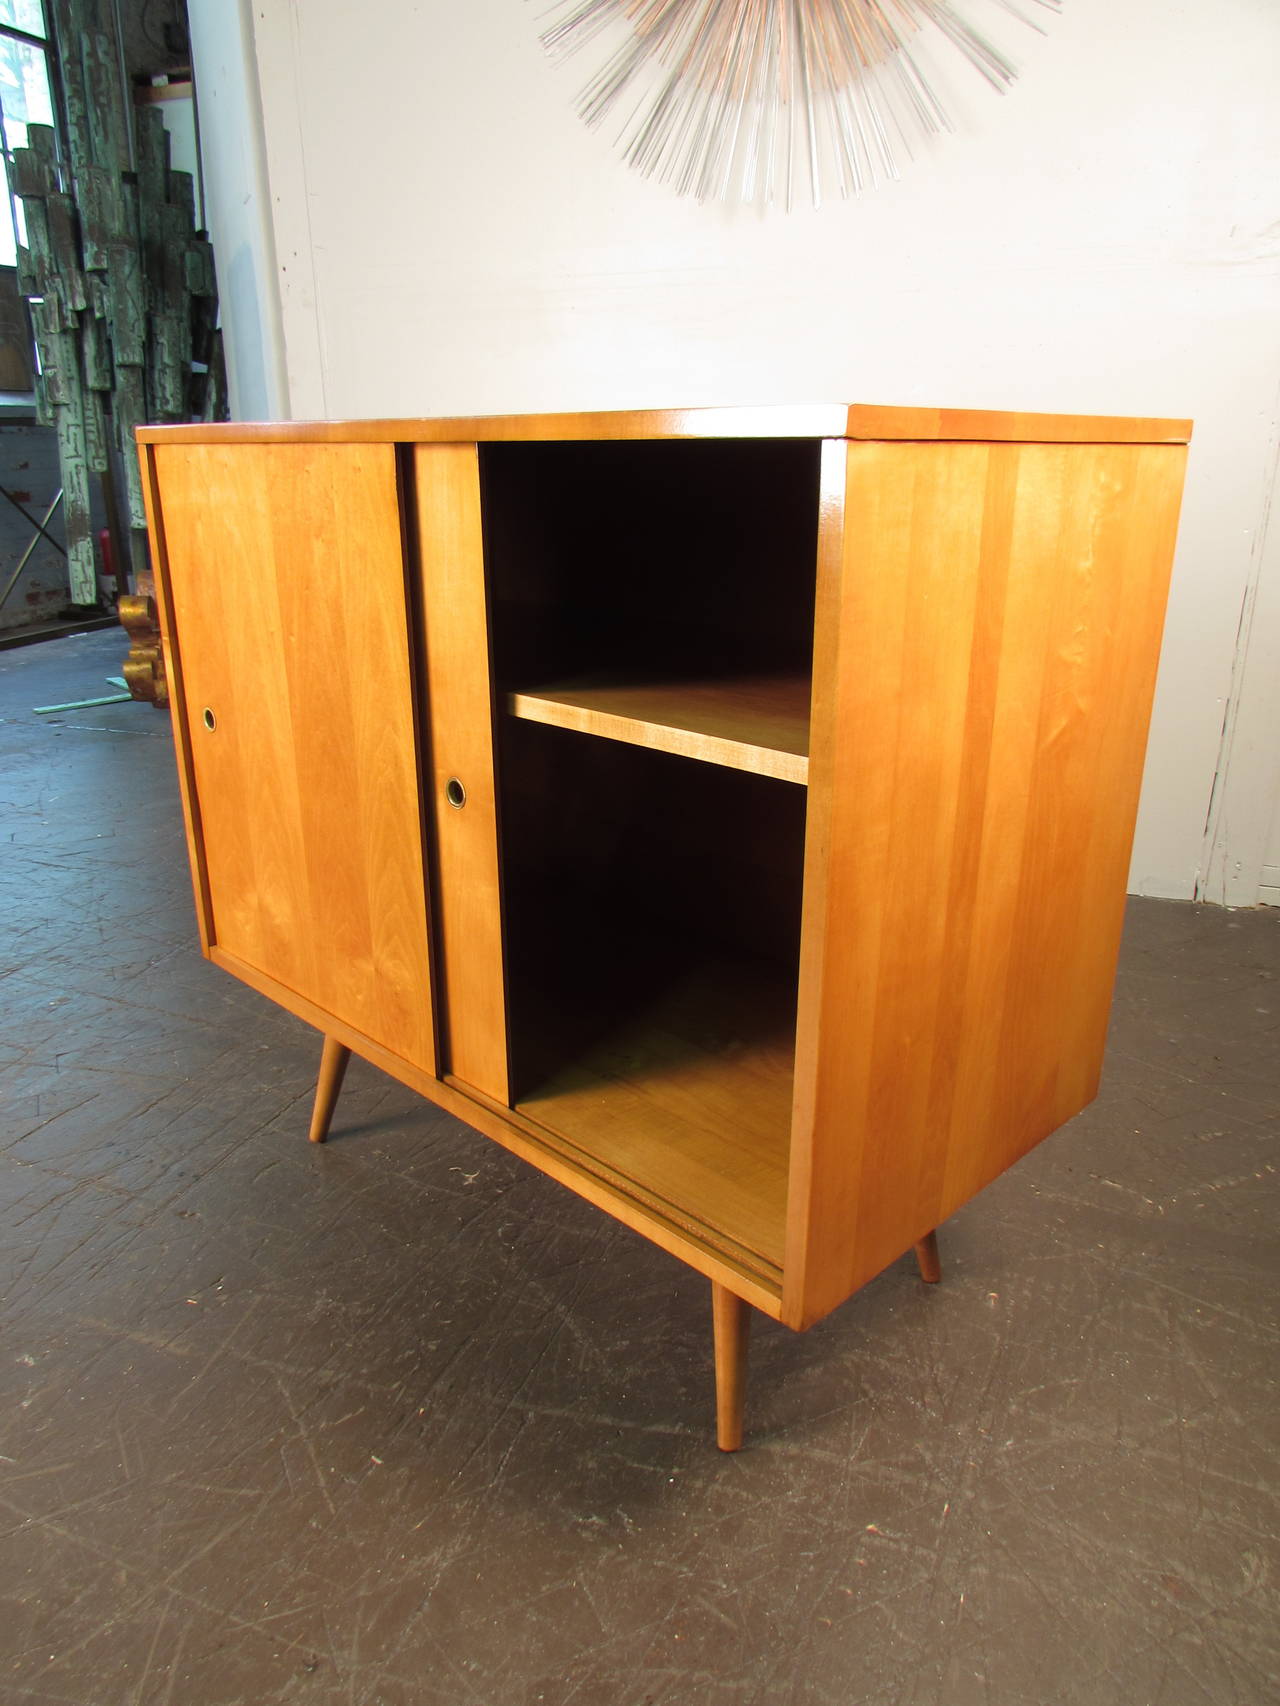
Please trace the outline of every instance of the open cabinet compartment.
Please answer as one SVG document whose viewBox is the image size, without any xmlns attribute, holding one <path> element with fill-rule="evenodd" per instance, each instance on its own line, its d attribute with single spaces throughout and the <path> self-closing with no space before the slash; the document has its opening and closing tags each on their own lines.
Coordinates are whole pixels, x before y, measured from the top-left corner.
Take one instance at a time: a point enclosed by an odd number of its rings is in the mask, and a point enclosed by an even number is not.
<svg viewBox="0 0 1280 1706">
<path fill-rule="evenodd" d="M 504 728 L 500 757 L 509 1034 L 513 1103 L 522 1114 L 576 1147 L 592 1164 L 754 1268 L 781 1269 L 790 1132 L 806 790 L 784 782 L 511 719 Z"/>
<path fill-rule="evenodd" d="M 816 545 L 818 446 L 812 442 L 702 442 L 486 446 L 482 456 L 487 572 L 499 730 L 498 764 L 512 1106 L 577 1151 L 589 1165 L 751 1267 L 776 1278 L 781 1271 L 790 1136 L 803 860 Z"/>
<path fill-rule="evenodd" d="M 508 714 L 796 781 L 806 780 L 812 656 L 819 446 L 812 441 L 708 441 L 489 445 L 482 453 L 486 543 L 498 702 Z"/>
</svg>

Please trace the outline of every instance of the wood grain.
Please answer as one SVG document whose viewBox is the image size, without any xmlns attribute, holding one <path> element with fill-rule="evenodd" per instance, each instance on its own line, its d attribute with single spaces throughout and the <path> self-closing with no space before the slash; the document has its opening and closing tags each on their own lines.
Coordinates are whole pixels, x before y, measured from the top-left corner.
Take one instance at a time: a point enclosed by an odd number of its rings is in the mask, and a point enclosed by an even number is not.
<svg viewBox="0 0 1280 1706">
<path fill-rule="evenodd" d="M 315 1098 L 309 1130 L 309 1142 L 320 1143 L 326 1140 L 351 1055 L 351 1050 L 336 1037 L 326 1036 L 323 1045 Z"/>
<path fill-rule="evenodd" d="M 201 951 L 208 956 L 213 940 L 213 912 L 197 790 L 182 673 L 180 641 L 175 624 L 169 586 L 167 546 L 155 464 L 155 450 L 144 446 L 140 451 L 140 472 L 147 525 L 153 589 L 157 612 L 170 711 L 173 720 L 175 755 Z"/>
<path fill-rule="evenodd" d="M 794 1009 L 792 991 L 752 961 L 709 960 L 680 972 L 519 1103 L 517 1109 L 544 1129 L 570 1141 L 587 1159 L 630 1181 L 692 1222 L 731 1241 L 775 1269 L 782 1261 L 792 1084 Z"/>
<path fill-rule="evenodd" d="M 403 559 L 394 453 L 390 447 L 299 445 L 259 446 L 165 444 L 154 449 L 169 614 L 182 638 L 175 683 L 184 703 L 178 726 L 190 766 L 212 917 L 211 939 L 416 1064 L 434 1070 L 435 1056 Z"/>
<path fill-rule="evenodd" d="M 914 1251 L 921 1280 L 927 1284 L 936 1284 L 941 1281 L 942 1273 L 936 1231 L 931 1231 L 915 1243 Z"/>
<path fill-rule="evenodd" d="M 509 1098 L 491 686 L 477 449 L 473 445 L 418 445 L 413 455 L 418 561 L 424 623 L 420 638 L 426 670 L 430 751 L 430 782 L 437 879 L 435 899 L 443 989 L 443 1028 L 449 1072 L 501 1103 Z M 459 808 L 449 803 L 450 786 L 461 783 L 465 800 Z"/>
<path fill-rule="evenodd" d="M 859 404 L 816 404 L 749 407 L 343 421 L 239 423 L 140 428 L 139 442 L 344 442 L 482 443 L 503 441 L 698 438 L 824 438 L 1070 442 L 1187 442 L 1192 424 L 1185 420 L 905 407 Z"/>
<path fill-rule="evenodd" d="M 743 1440 L 747 1365 L 750 1329 L 750 1310 L 748 1305 L 728 1287 L 712 1282 L 713 1327 L 717 1413 L 717 1443 L 720 1450 L 730 1452 L 740 1450 Z"/>
<path fill-rule="evenodd" d="M 1191 438 L 1192 422 L 1184 419 L 1057 414 L 987 410 L 905 407 L 859 404 L 849 406 L 845 436 L 855 440 L 946 440 L 1000 442 L 1083 443 L 1186 443 Z"/>
<path fill-rule="evenodd" d="M 733 680 L 552 685 L 508 695 L 510 714 L 528 720 L 801 784 L 807 781 L 810 683 L 803 677 Z"/>
<path fill-rule="evenodd" d="M 839 556 L 827 549 L 819 595 L 820 645 L 815 664 L 810 836 L 797 1046 L 797 1100 L 784 1320 L 808 1324 L 893 1260 L 1093 1096 L 1100 1066 L 1185 455 L 1178 446 L 850 444 Z"/>
<path fill-rule="evenodd" d="M 818 438 L 843 435 L 848 417 L 846 405 L 819 404 L 689 409 L 592 412 L 345 421 L 273 422 L 140 428 L 139 442 L 188 439 L 203 442 L 212 434 L 238 442 L 386 442 L 467 444 L 510 441 L 638 440 L 680 438 Z"/>
</svg>

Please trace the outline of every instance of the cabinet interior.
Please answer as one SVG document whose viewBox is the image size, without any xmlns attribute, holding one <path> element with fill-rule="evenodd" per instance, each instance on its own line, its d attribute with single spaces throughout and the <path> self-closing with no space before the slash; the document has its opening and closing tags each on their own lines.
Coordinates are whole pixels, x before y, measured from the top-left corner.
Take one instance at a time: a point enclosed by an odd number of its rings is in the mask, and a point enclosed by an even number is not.
<svg viewBox="0 0 1280 1706">
<path fill-rule="evenodd" d="M 819 445 L 811 440 L 614 442 L 487 445 L 482 456 L 489 593 L 494 622 L 495 677 L 504 710 L 515 715 L 803 782 L 807 766 L 809 685 L 812 651 Z"/>
<path fill-rule="evenodd" d="M 819 447 L 809 441 L 488 445 L 483 453 L 486 552 L 494 667 L 512 1101 L 522 1114 L 757 1268 L 781 1266 L 791 1112 L 804 836 Z"/>
</svg>

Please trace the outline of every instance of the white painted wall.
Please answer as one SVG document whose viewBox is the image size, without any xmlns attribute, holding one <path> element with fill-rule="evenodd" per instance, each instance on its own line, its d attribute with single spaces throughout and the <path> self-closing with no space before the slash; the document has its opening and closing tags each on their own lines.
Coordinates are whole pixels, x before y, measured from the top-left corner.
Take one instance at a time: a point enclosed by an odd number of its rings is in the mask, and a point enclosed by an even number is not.
<svg viewBox="0 0 1280 1706">
<path fill-rule="evenodd" d="M 209 228 L 213 239 L 232 415 L 239 419 L 279 419 L 289 415 L 279 291 L 268 192 L 250 0 L 191 0 L 188 10 L 196 84 L 203 187 Z"/>
<path fill-rule="evenodd" d="M 1270 829 L 1264 860 L 1259 891 L 1259 899 L 1264 904 L 1280 907 L 1280 798 L 1278 798 Z"/>
<path fill-rule="evenodd" d="M 577 69 L 551 66 L 536 41 L 540 5 L 514 0 L 384 0 L 371 30 L 355 27 L 343 0 L 257 0 L 252 8 L 291 413 L 338 416 L 835 399 L 1196 417 L 1196 434 L 1131 882 L 1136 891 L 1187 898 L 1204 885 L 1212 852 L 1237 898 L 1256 898 L 1267 826 L 1228 846 L 1241 815 L 1219 809 L 1228 794 L 1272 797 L 1280 769 L 1277 743 L 1224 740 L 1229 702 L 1256 720 L 1267 695 L 1259 673 L 1280 655 L 1280 613 L 1263 597 L 1262 523 L 1273 468 L 1280 375 L 1280 101 L 1280 11 L 1271 0 L 1069 0 L 1043 39 L 1006 25 L 1024 76 L 1003 100 L 959 77 L 952 104 L 961 125 L 893 183 L 858 200 L 785 214 L 691 204 L 633 174 L 572 113 Z M 1219 790 L 1210 839 L 1206 827 L 1220 750 L 1238 767 Z M 1249 655 L 1238 662 L 1242 615 L 1252 620 Z M 193 19 L 222 10 L 219 0 L 191 0 Z"/>
<path fill-rule="evenodd" d="M 1273 431 L 1271 445 L 1271 486 L 1253 535 L 1253 558 L 1247 578 L 1221 754 L 1208 825 L 1203 898 L 1230 905 L 1280 904 L 1280 517 L 1276 513 L 1280 491 L 1280 434 Z"/>
</svg>

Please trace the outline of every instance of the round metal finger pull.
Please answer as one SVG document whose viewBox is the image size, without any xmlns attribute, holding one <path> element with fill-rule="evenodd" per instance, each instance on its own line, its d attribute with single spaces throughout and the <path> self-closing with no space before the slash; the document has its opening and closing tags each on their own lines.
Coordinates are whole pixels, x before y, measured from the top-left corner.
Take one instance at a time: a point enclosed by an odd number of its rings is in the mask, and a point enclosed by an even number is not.
<svg viewBox="0 0 1280 1706">
<path fill-rule="evenodd" d="M 210 708 L 205 708 L 203 712 L 203 722 L 206 729 L 211 732 L 215 731 L 217 724 L 217 720 L 214 711 Z"/>
<path fill-rule="evenodd" d="M 461 809 L 466 803 L 466 791 L 460 780 L 456 778 L 450 778 L 445 785 L 445 796 L 450 806 L 456 809 Z"/>
</svg>

